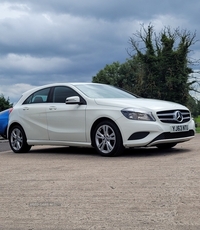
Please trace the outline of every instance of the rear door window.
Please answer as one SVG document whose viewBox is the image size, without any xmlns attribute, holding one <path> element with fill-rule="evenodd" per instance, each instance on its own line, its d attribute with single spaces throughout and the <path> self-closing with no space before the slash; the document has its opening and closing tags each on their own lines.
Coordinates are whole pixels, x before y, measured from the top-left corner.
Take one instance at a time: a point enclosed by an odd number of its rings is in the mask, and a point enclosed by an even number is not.
<svg viewBox="0 0 200 230">
<path fill-rule="evenodd" d="M 48 97 L 50 90 L 50 88 L 47 88 L 40 90 L 36 92 L 31 95 L 25 100 L 23 104 L 41 103 L 45 103 L 48 102 Z"/>
</svg>

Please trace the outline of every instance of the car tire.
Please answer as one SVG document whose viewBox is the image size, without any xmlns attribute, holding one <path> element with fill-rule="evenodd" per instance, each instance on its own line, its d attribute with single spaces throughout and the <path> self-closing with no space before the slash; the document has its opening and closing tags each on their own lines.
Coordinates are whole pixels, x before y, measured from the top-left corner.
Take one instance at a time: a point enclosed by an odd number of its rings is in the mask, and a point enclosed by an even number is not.
<svg viewBox="0 0 200 230">
<path fill-rule="evenodd" d="M 162 150 L 167 149 L 174 148 L 172 147 L 176 146 L 177 143 L 168 143 L 164 144 L 160 144 L 156 146 L 157 148 Z"/>
<path fill-rule="evenodd" d="M 16 125 L 12 127 L 11 127 L 9 131 L 9 142 L 10 146 L 13 151 L 13 152 L 18 153 L 24 153 L 28 152 L 31 148 L 31 146 L 27 144 L 27 139 L 25 133 L 23 129 L 20 125 Z"/>
<path fill-rule="evenodd" d="M 123 152 L 124 148 L 120 131 L 119 130 L 115 123 L 109 120 L 107 120 L 100 122 L 95 128 L 92 137 L 93 141 L 93 145 L 97 151 L 101 156 L 111 157 L 112 156 L 117 156 L 121 154 Z"/>
</svg>

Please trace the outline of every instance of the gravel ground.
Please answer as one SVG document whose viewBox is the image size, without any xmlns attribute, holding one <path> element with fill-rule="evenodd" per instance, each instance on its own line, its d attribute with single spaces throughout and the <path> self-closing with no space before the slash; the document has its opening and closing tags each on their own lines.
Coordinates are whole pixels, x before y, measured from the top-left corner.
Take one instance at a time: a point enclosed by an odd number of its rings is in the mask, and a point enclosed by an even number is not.
<svg viewBox="0 0 200 230">
<path fill-rule="evenodd" d="M 174 149 L 167 151 L 161 151 L 155 148 L 126 151 L 123 156 L 112 158 L 99 157 L 93 149 L 86 149 L 60 148 L 44 146 L 39 149 L 35 147 L 27 154 L 15 154 L 10 151 L 0 152 L 0 230 L 86 230 L 101 229 L 116 230 L 120 229 L 147 230 L 200 230 L 200 133 L 193 140 L 177 145 Z"/>
</svg>

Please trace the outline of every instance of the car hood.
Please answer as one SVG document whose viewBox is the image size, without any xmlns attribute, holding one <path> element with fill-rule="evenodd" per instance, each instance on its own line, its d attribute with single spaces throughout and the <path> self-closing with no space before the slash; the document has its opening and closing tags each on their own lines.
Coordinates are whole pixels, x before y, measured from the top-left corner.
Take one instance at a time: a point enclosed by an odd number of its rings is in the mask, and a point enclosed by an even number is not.
<svg viewBox="0 0 200 230">
<path fill-rule="evenodd" d="M 130 107 L 134 108 L 138 108 L 147 110 L 151 111 L 152 110 L 156 111 L 165 110 L 170 110 L 175 109 L 179 110 L 183 109 L 187 109 L 186 107 L 177 103 L 166 101 L 154 99 L 136 98 L 134 99 L 95 99 L 95 102 L 99 105 L 110 106 L 115 107 L 126 108 Z"/>
</svg>

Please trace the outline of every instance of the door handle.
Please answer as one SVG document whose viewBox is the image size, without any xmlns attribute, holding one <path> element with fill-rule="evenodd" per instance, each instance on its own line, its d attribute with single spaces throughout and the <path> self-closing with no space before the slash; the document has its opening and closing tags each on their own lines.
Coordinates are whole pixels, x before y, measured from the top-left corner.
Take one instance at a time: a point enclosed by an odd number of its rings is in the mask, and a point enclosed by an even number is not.
<svg viewBox="0 0 200 230">
<path fill-rule="evenodd" d="M 49 110 L 55 110 L 58 109 L 54 106 L 51 106 L 50 105 Z"/>
</svg>

